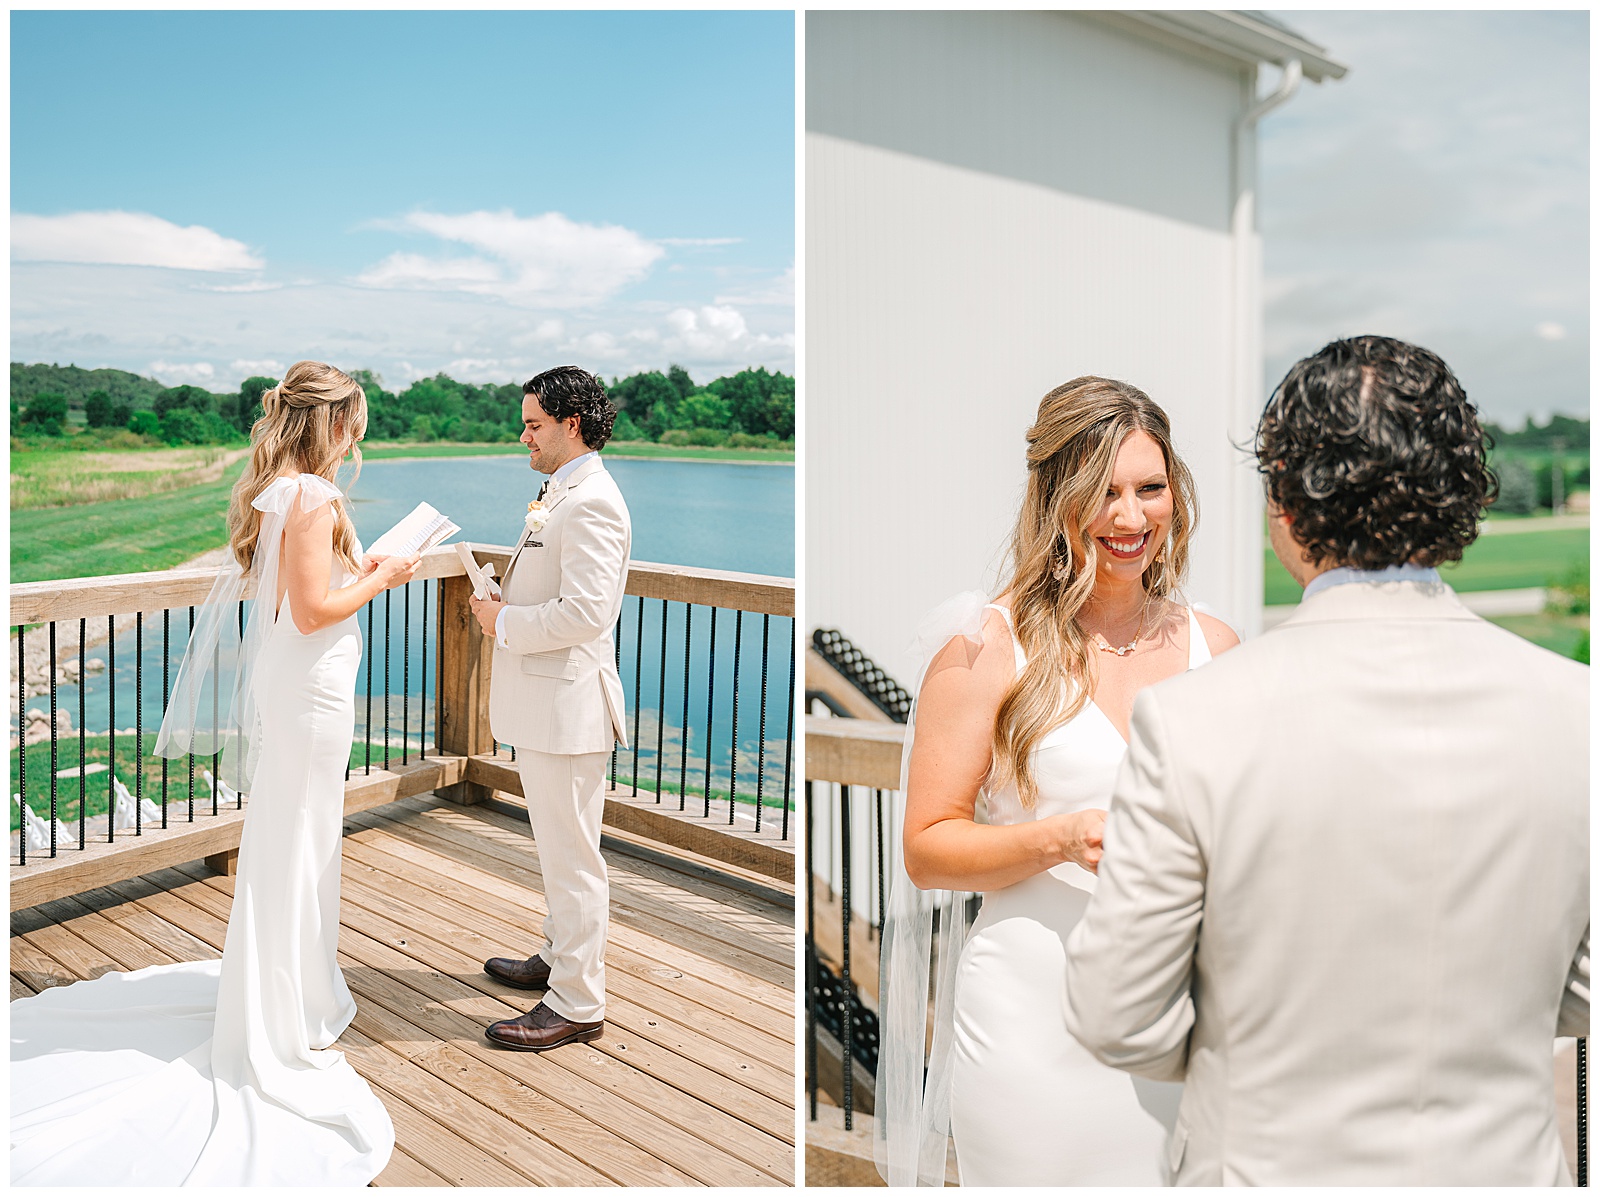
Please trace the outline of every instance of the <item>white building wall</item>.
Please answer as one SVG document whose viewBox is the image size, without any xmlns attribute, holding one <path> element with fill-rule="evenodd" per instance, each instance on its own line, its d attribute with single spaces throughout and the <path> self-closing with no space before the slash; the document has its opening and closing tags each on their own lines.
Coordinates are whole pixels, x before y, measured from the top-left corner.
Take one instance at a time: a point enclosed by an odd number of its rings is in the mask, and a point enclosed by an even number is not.
<svg viewBox="0 0 1600 1197">
<path fill-rule="evenodd" d="M 806 622 L 840 629 L 907 686 L 914 680 L 907 646 L 920 615 L 953 592 L 992 590 L 1026 477 L 1023 436 L 1044 393 L 1076 375 L 1098 374 L 1130 381 L 1150 394 L 1171 416 L 1178 448 L 1197 478 L 1201 511 L 1189 593 L 1246 627 L 1259 604 L 1260 541 L 1237 547 L 1238 528 L 1260 525 L 1257 492 L 1237 481 L 1250 464 L 1232 444 L 1234 324 L 1231 127 L 1254 82 L 1243 68 L 1180 53 L 1082 15 L 1055 13 L 812 13 L 807 21 L 806 266 Z"/>
</svg>

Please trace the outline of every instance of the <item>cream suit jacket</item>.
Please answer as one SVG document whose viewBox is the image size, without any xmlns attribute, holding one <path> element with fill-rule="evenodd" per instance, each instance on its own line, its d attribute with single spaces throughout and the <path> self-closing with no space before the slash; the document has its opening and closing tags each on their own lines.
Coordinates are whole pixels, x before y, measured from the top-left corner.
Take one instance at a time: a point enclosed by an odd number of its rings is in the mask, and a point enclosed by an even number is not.
<svg viewBox="0 0 1600 1197">
<path fill-rule="evenodd" d="M 506 648 L 496 647 L 492 663 L 489 710 L 491 731 L 499 742 L 548 753 L 573 754 L 611 751 L 614 739 L 626 746 L 624 695 L 616 667 L 613 629 L 620 614 L 631 548 L 631 522 L 622 494 L 598 457 L 581 466 L 545 501 L 551 516 L 537 534 L 522 529 L 502 586 Z"/>
<path fill-rule="evenodd" d="M 1186 1082 L 1167 1161 L 1177 1184 L 1544 1185 L 1568 1183 L 1552 1095 L 1552 1038 L 1588 1034 L 1588 669 L 1523 641 L 1466 610 L 1446 585 L 1402 582 L 1339 585 L 1314 594 L 1278 629 L 1141 694 L 1134 706 L 1131 747 L 1112 796 L 1096 893 L 1068 943 L 1066 1018 L 1072 1033 L 1103 1062 L 1149 1078 Z"/>
</svg>

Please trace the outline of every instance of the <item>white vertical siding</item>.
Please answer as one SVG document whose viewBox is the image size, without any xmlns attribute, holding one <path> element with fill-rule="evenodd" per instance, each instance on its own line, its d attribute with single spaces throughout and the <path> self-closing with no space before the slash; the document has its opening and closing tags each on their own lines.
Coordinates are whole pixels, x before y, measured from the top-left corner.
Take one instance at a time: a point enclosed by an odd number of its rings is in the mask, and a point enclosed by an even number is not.
<svg viewBox="0 0 1600 1197">
<path fill-rule="evenodd" d="M 1122 205 L 815 132 L 807 134 L 806 608 L 809 625 L 838 627 L 907 685 L 913 673 L 906 649 L 919 615 L 956 590 L 991 588 L 1025 478 L 1023 435 L 1044 392 L 1074 376 L 1093 373 L 1127 380 L 1147 391 L 1172 417 L 1178 448 L 1197 478 L 1201 510 L 1190 592 L 1239 621 L 1230 530 L 1239 524 L 1237 471 L 1249 468 L 1228 441 L 1233 343 L 1230 238 L 1225 232 Z"/>
</svg>

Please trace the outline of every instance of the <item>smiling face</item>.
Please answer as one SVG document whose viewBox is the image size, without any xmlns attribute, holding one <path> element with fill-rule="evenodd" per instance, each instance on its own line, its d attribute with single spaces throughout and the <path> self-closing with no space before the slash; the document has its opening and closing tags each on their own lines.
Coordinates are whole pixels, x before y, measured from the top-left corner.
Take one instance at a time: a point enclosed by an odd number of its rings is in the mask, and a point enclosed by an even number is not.
<svg viewBox="0 0 1600 1197">
<path fill-rule="evenodd" d="M 1120 584 L 1138 581 L 1165 544 L 1173 519 L 1173 503 L 1165 459 L 1160 445 L 1147 433 L 1136 430 L 1127 436 L 1117 451 L 1110 482 L 1099 509 L 1085 530 L 1099 543 L 1097 580 Z"/>
<path fill-rule="evenodd" d="M 522 404 L 523 432 L 519 439 L 529 449 L 531 469 L 549 475 L 568 462 L 588 451 L 579 431 L 580 419 L 576 416 L 561 421 L 545 412 L 534 394 L 524 394 Z"/>
</svg>

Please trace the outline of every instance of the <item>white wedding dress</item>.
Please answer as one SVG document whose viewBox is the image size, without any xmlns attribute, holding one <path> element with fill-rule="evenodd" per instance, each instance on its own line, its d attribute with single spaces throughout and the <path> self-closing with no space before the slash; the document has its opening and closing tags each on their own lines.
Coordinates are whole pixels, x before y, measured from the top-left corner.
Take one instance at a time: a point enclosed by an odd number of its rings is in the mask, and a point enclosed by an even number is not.
<svg viewBox="0 0 1600 1197">
<path fill-rule="evenodd" d="M 1161 1155 L 1167 1131 L 1176 1120 L 1181 1085 L 1147 1081 L 1097 1062 L 1067 1031 L 1062 1012 L 1065 977 L 1065 940 L 1083 914 L 1097 878 L 1070 862 L 1006 888 L 986 892 L 956 969 L 950 1070 L 950 1122 L 962 1185 L 1158 1185 L 1166 1182 Z M 986 795 L 988 823 L 1012 823 L 1107 806 L 1127 744 L 1102 710 L 1091 702 L 1041 741 L 1031 756 L 1039 797 L 1032 812 L 1022 808 L 1014 787 Z M 1189 669 L 1211 659 L 1193 610 L 1189 611 Z M 1022 670 L 1027 658 L 1016 645 L 1017 669 Z M 1008 620 L 1008 610 L 992 604 Z"/>
<path fill-rule="evenodd" d="M 365 1185 L 385 1167 L 393 1146 L 393 1128 L 384 1106 L 333 1044 L 355 1016 L 355 1005 L 336 962 L 344 774 L 354 730 L 354 687 L 363 644 L 355 617 L 307 636 L 298 632 L 286 597 L 257 654 L 252 684 L 259 719 L 258 742 L 223 957 L 217 960 L 150 967 L 57 988 L 11 1003 L 11 1182 L 15 1185 Z M 276 480 L 255 503 L 264 510 L 262 542 L 275 544 L 290 504 L 297 496 L 308 510 L 339 494 L 332 484 L 313 474 Z M 352 581 L 335 559 L 332 586 Z"/>
</svg>

